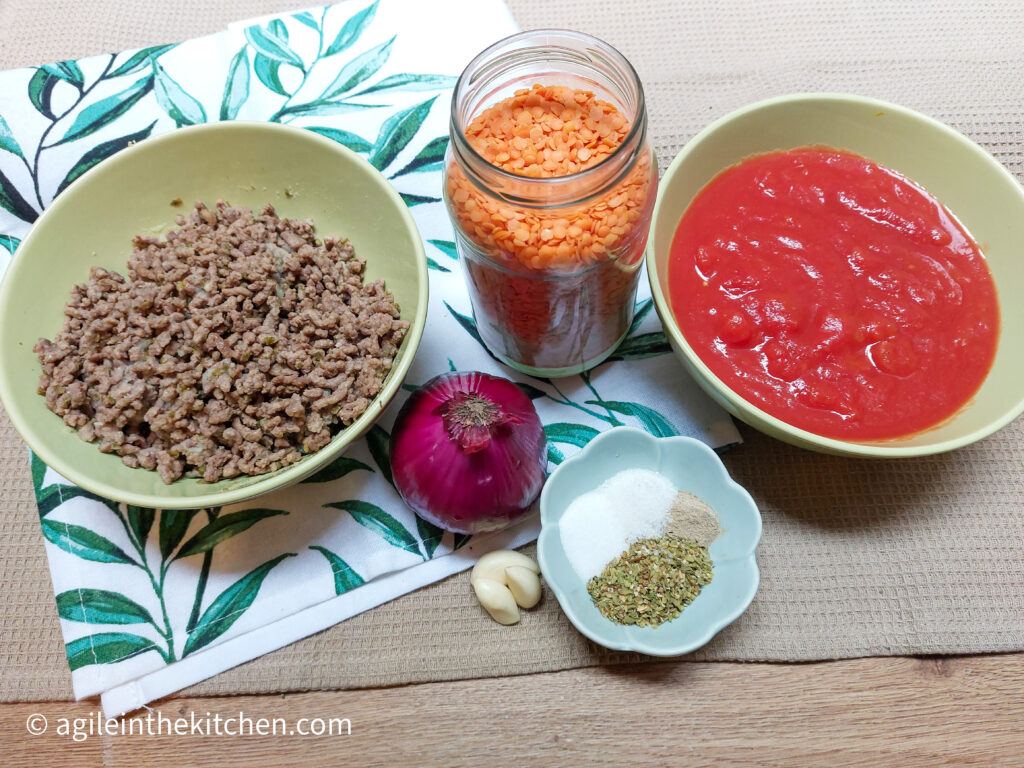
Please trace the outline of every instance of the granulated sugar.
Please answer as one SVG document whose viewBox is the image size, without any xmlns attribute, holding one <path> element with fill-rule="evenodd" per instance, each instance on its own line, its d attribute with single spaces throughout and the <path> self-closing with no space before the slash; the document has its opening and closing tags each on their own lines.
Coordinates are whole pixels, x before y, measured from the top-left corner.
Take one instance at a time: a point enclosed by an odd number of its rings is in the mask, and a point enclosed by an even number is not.
<svg viewBox="0 0 1024 768">
<path fill-rule="evenodd" d="M 580 496 L 570 504 L 559 523 L 561 539 L 570 563 L 584 582 L 601 573 L 608 563 L 618 556 L 636 539 L 662 536 L 667 523 L 669 510 L 677 491 L 672 482 L 657 472 L 641 469 L 631 469 L 617 473 L 596 489 Z"/>
</svg>

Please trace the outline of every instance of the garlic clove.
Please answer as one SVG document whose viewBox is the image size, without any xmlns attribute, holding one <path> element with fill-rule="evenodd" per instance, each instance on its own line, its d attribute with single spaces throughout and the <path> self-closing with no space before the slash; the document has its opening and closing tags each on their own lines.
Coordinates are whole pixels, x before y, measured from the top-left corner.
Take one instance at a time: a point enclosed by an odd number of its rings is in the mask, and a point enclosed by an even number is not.
<svg viewBox="0 0 1024 768">
<path fill-rule="evenodd" d="M 484 555 L 478 560 L 471 573 L 470 580 L 474 583 L 477 579 L 484 578 L 489 579 L 503 585 L 506 580 L 505 569 L 512 566 L 518 566 L 528 569 L 536 574 L 540 574 L 540 569 L 536 562 L 528 556 L 513 550 L 497 550 Z"/>
<path fill-rule="evenodd" d="M 541 597 L 541 586 L 539 577 L 533 570 L 517 565 L 505 567 L 505 582 L 515 601 L 520 607 L 529 609 L 537 605 Z"/>
<path fill-rule="evenodd" d="M 509 625 L 517 623 L 520 617 L 518 607 L 511 591 L 502 583 L 486 578 L 479 578 L 471 582 L 478 600 L 482 606 L 495 621 L 504 625 Z"/>
</svg>

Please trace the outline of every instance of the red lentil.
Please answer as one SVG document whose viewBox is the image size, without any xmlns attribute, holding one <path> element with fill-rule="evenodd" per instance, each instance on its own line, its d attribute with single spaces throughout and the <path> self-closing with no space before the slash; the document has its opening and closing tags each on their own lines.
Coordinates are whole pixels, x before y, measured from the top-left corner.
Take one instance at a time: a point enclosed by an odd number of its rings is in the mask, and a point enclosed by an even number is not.
<svg viewBox="0 0 1024 768">
<path fill-rule="evenodd" d="M 448 174 L 448 193 L 464 231 L 485 251 L 515 260 L 527 268 L 569 270 L 613 257 L 617 247 L 643 215 L 650 178 L 650 164 L 644 157 L 626 179 L 598 199 L 569 211 L 519 208 L 502 203 L 474 186 L 459 170 Z M 549 178 L 572 175 L 599 165 L 617 149 L 629 132 L 630 124 L 614 105 L 596 98 L 591 92 L 560 86 L 533 85 L 482 111 L 465 130 L 470 144 L 490 165 L 526 178 Z"/>
<path fill-rule="evenodd" d="M 594 183 L 588 176 L 578 180 L 580 202 L 565 206 L 533 207 L 512 205 L 471 182 L 456 162 L 450 163 L 445 186 L 451 212 L 461 232 L 486 259 L 463 258 L 480 332 L 489 346 L 534 369 L 568 368 L 595 359 L 614 345 L 628 325 L 653 197 L 652 154 L 644 151 L 623 179 L 594 198 L 587 196 Z M 523 179 L 525 185 L 532 179 L 568 178 L 594 168 L 610 158 L 627 139 L 632 124 L 613 104 L 597 98 L 593 92 L 556 85 L 533 85 L 479 112 L 464 130 L 469 145 L 489 164 Z"/>
</svg>

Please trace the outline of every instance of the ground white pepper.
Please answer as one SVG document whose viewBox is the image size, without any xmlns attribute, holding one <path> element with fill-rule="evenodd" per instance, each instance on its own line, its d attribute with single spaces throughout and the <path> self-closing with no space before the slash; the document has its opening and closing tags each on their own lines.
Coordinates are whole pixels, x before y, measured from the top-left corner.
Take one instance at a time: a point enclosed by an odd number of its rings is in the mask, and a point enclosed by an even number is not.
<svg viewBox="0 0 1024 768">
<path fill-rule="evenodd" d="M 673 500 L 669 510 L 665 534 L 695 541 L 703 547 L 708 547 L 722 532 L 719 519 L 715 511 L 702 499 L 686 491 L 679 491 Z"/>
</svg>

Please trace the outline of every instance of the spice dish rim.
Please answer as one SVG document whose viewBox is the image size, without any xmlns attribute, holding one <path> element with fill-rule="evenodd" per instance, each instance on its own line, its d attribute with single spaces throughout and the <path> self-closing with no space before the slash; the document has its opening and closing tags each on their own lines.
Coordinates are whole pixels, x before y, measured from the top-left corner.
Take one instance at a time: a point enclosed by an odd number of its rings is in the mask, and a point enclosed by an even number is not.
<svg viewBox="0 0 1024 768">
<path fill-rule="evenodd" d="M 540 498 L 541 530 L 536 548 L 543 576 L 568 619 L 582 634 L 598 644 L 614 650 L 639 652 L 654 656 L 678 656 L 700 648 L 741 615 L 752 602 L 760 582 L 756 552 L 763 524 L 755 502 L 748 492 L 732 479 L 717 453 L 700 440 L 685 436 L 656 437 L 634 427 L 617 427 L 595 436 L 580 452 L 561 463 L 548 478 Z M 679 617 L 654 628 L 619 626 L 603 616 L 593 604 L 582 579 L 576 574 L 562 547 L 559 521 L 573 499 L 596 488 L 612 475 L 598 471 L 600 465 L 620 471 L 641 468 L 663 472 L 679 490 L 685 490 L 704 498 L 723 520 L 723 533 L 711 545 L 714 579 Z"/>
</svg>

